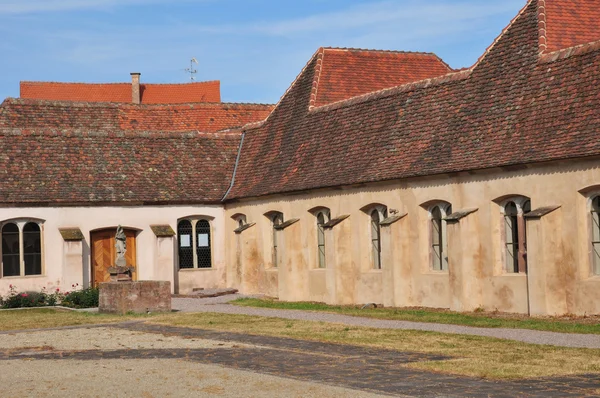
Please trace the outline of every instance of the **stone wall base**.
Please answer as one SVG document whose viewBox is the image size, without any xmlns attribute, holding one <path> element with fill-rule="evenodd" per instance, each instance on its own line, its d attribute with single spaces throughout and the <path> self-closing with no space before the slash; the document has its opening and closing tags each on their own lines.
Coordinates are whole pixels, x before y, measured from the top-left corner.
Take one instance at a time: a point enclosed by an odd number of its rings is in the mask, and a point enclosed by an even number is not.
<svg viewBox="0 0 600 398">
<path fill-rule="evenodd" d="M 136 282 L 108 282 L 99 284 L 99 312 L 103 313 L 122 314 L 130 313 L 167 312 L 171 312 L 171 283 L 168 281 L 138 281 Z"/>
</svg>

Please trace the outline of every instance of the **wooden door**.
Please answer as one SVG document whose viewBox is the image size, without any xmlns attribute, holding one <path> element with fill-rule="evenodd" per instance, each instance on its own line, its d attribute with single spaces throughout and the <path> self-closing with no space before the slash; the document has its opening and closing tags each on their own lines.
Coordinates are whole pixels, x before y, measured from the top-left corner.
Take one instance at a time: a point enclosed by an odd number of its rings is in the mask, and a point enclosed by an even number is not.
<svg viewBox="0 0 600 398">
<path fill-rule="evenodd" d="M 114 266 L 116 259 L 115 240 L 116 228 L 112 229 L 91 232 L 91 253 L 92 267 L 91 271 L 92 279 L 92 285 L 97 287 L 99 283 L 110 281 L 110 275 L 108 269 Z M 136 243 L 135 231 L 125 229 L 127 251 L 125 256 L 127 266 L 131 266 L 136 268 L 132 275 L 133 280 L 137 280 Z"/>
</svg>

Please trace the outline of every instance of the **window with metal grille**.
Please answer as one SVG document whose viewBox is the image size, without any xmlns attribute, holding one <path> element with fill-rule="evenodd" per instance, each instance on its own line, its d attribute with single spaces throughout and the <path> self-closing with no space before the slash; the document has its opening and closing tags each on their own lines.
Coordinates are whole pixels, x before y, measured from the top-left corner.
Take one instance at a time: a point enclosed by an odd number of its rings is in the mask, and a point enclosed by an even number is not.
<svg viewBox="0 0 600 398">
<path fill-rule="evenodd" d="M 381 229 L 380 224 L 381 220 L 379 211 L 376 209 L 371 212 L 371 235 L 372 251 L 373 267 L 376 269 L 381 269 L 381 248 L 380 235 Z"/>
<path fill-rule="evenodd" d="M 323 211 L 317 214 L 317 238 L 318 256 L 318 260 L 319 268 L 326 268 L 326 261 L 325 238 L 324 225 L 326 222 L 326 217 Z"/>
<path fill-rule="evenodd" d="M 42 267 L 41 228 L 37 222 L 9 222 L 3 225 L 1 230 L 2 238 L 2 276 L 6 277 L 19 276 L 42 275 Z"/>
<path fill-rule="evenodd" d="M 600 196 L 598 196 L 593 199 L 592 204 L 591 214 L 592 220 L 592 243 L 593 267 L 592 271 L 593 275 L 600 275 Z"/>
<path fill-rule="evenodd" d="M 531 205 L 529 200 L 525 199 L 521 200 L 512 200 L 507 202 L 504 207 L 505 250 L 506 271 L 513 273 L 524 273 L 527 269 L 525 220 L 523 215 L 531 211 Z"/>
<path fill-rule="evenodd" d="M 432 269 L 436 271 L 444 271 L 448 270 L 448 267 L 446 222 L 443 218 L 451 213 L 451 205 L 446 204 L 435 205 L 430 211 L 431 221 L 431 242 Z"/>
<path fill-rule="evenodd" d="M 278 255 L 278 231 L 276 227 L 283 223 L 283 213 L 276 213 L 271 217 L 272 229 L 272 238 L 273 242 L 272 251 L 272 267 L 277 268 L 279 264 Z"/>
<path fill-rule="evenodd" d="M 178 225 L 179 269 L 208 268 L 212 268 L 211 234 L 211 230 L 209 221 L 202 219 L 185 219 L 179 221 Z"/>
</svg>

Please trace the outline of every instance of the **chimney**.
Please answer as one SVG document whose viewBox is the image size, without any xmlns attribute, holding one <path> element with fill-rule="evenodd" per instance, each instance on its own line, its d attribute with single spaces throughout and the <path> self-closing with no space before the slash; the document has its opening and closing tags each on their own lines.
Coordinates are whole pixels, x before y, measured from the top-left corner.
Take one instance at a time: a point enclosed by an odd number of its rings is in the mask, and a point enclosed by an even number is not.
<svg viewBox="0 0 600 398">
<path fill-rule="evenodd" d="M 141 103 L 140 82 L 140 77 L 141 73 L 133 72 L 132 74 L 131 72 L 132 82 L 132 103 L 136 104 L 140 104 Z"/>
</svg>

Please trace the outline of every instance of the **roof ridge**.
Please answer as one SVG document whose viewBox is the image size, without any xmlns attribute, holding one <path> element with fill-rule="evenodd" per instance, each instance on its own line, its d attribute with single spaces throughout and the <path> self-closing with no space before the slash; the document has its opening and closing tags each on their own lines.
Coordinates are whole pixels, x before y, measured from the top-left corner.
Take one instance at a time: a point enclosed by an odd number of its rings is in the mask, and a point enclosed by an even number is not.
<svg viewBox="0 0 600 398">
<path fill-rule="evenodd" d="M 0 126 L 0 135 L 14 135 L 53 136 L 109 137 L 113 136 L 120 137 L 149 137 L 154 139 L 159 138 L 167 139 L 180 137 L 181 138 L 195 138 L 199 136 L 217 138 L 235 138 L 240 136 L 242 132 L 236 131 L 228 131 L 206 132 L 193 129 L 183 131 L 163 130 L 159 131 L 155 130 L 128 130 L 94 131 L 84 128 L 73 128 L 67 129 L 40 127 L 30 128 L 4 127 Z"/>
<path fill-rule="evenodd" d="M 325 52 L 325 47 L 320 47 L 318 51 L 316 56 L 316 60 L 315 71 L 311 88 L 311 92 L 310 96 L 309 105 L 308 107 L 309 111 L 315 107 L 316 105 L 318 93 L 319 84 L 324 62 Z"/>
<path fill-rule="evenodd" d="M 125 107 L 140 108 L 150 108 L 155 107 L 159 108 L 174 107 L 181 107 L 198 105 L 202 105 L 214 107 L 227 106 L 238 106 L 271 107 L 275 105 L 273 104 L 226 102 L 200 102 L 178 103 L 148 104 L 135 104 L 127 102 L 111 102 L 81 101 L 57 100 L 53 100 L 30 98 L 21 98 L 7 97 L 2 103 L 31 104 L 38 104 L 60 106 L 79 106 L 81 107 L 86 106 L 98 108 L 106 107 L 115 108 Z"/>
<path fill-rule="evenodd" d="M 547 49 L 548 40 L 547 39 L 547 30 L 546 11 L 546 7 L 545 0 L 538 0 L 538 13 L 537 11 L 538 18 L 538 34 L 539 50 L 539 54 L 542 55 Z"/>
<path fill-rule="evenodd" d="M 434 56 L 438 56 L 433 52 L 411 51 L 400 50 L 378 49 L 357 48 L 353 47 L 320 47 L 325 50 L 344 51 L 370 52 L 377 53 L 400 54 L 423 55 Z"/>
<path fill-rule="evenodd" d="M 393 95 L 403 92 L 425 88 L 450 82 L 465 79 L 469 77 L 472 71 L 471 69 L 465 69 L 436 77 L 408 83 L 398 86 L 383 89 L 364 94 L 347 99 L 312 108 L 311 111 L 316 112 L 323 112 L 357 104 L 360 103 Z"/>
<path fill-rule="evenodd" d="M 467 69 L 471 70 L 475 69 L 487 56 L 493 49 L 500 40 L 506 33 L 511 26 L 524 14 L 527 9 L 535 0 L 527 0 L 525 5 L 519 12 L 509 23 L 496 38 L 487 48 L 484 52 L 472 66 Z"/>
<path fill-rule="evenodd" d="M 20 84 L 50 84 L 73 85 L 131 85 L 131 82 L 82 82 L 68 82 L 46 81 L 32 81 L 26 80 L 24 81 L 20 81 Z M 206 81 L 193 82 L 181 83 L 139 83 L 142 85 L 179 85 L 183 86 L 185 85 L 189 85 L 220 82 L 220 80 L 208 80 Z"/>
<path fill-rule="evenodd" d="M 573 56 L 577 56 L 589 53 L 595 51 L 600 50 L 600 40 L 596 40 L 588 43 L 581 44 L 574 46 L 558 50 L 548 53 L 540 53 L 540 57 L 539 59 L 541 63 L 549 63 L 568 58 Z"/>
</svg>

